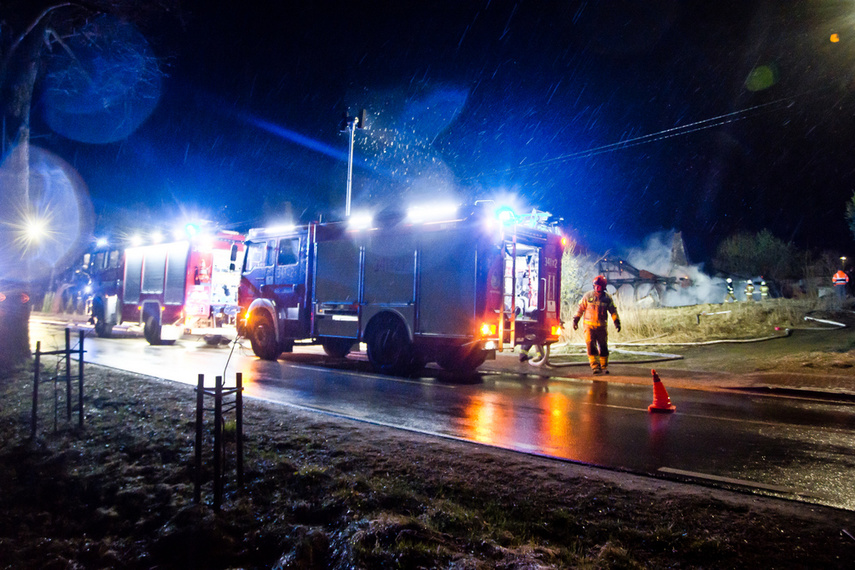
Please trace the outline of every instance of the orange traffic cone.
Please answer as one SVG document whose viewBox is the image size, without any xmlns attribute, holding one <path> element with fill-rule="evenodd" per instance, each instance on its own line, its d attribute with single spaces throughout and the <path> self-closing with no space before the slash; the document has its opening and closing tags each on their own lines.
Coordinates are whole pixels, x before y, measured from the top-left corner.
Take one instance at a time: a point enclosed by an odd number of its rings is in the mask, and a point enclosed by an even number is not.
<svg viewBox="0 0 855 570">
<path fill-rule="evenodd" d="M 675 411 L 676 406 L 671 404 L 670 398 L 661 380 L 655 370 L 652 370 L 654 394 L 653 398 L 653 402 L 648 408 L 649 412 L 670 413 Z"/>
</svg>

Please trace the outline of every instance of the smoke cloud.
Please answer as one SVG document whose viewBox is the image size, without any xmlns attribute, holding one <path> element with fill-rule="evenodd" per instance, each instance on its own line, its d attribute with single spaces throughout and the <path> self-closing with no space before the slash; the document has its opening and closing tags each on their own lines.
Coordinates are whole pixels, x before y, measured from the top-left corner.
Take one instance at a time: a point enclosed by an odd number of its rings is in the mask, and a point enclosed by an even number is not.
<svg viewBox="0 0 855 570">
<path fill-rule="evenodd" d="M 648 271 L 660 277 L 671 277 L 679 279 L 676 285 L 658 289 L 652 285 L 642 285 L 634 290 L 626 285 L 617 293 L 624 302 L 634 300 L 641 305 L 683 306 L 707 303 L 722 303 L 726 294 L 726 285 L 724 279 L 710 276 L 703 272 L 703 264 L 691 265 L 684 254 L 682 240 L 676 231 L 672 230 L 653 234 L 647 237 L 640 247 L 627 250 L 621 257 L 637 269 Z"/>
</svg>

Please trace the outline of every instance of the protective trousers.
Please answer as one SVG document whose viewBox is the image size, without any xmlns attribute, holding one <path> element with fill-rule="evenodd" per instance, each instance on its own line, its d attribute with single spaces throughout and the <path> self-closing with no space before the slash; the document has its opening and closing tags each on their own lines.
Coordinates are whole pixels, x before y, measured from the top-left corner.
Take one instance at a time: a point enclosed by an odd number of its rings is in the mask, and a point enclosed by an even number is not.
<svg viewBox="0 0 855 570">
<path fill-rule="evenodd" d="M 593 371 L 606 371 L 608 366 L 608 360 L 609 352 L 607 342 L 607 327 L 585 327 L 584 334 L 589 362 Z"/>
</svg>

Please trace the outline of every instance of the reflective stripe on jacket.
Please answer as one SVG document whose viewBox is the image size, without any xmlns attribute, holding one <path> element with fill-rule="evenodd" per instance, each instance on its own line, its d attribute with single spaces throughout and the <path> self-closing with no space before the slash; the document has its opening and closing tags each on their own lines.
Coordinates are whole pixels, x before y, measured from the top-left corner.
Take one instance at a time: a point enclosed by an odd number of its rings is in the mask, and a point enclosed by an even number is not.
<svg viewBox="0 0 855 570">
<path fill-rule="evenodd" d="M 583 323 L 589 327 L 606 327 L 608 322 L 608 314 L 611 314 L 614 321 L 618 319 L 616 306 L 612 298 L 608 293 L 604 292 L 598 295 L 596 291 L 590 291 L 583 296 L 575 316 L 580 317 L 584 316 Z"/>
<path fill-rule="evenodd" d="M 844 271 L 840 270 L 833 276 L 833 285 L 845 285 L 849 280 L 848 275 Z"/>
</svg>

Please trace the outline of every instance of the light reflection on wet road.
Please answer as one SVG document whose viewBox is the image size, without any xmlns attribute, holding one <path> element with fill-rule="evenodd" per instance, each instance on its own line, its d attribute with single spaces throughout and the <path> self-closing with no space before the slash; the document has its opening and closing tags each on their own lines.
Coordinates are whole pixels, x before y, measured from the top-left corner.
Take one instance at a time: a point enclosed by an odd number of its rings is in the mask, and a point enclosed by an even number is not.
<svg viewBox="0 0 855 570">
<path fill-rule="evenodd" d="M 242 371 L 246 396 L 336 413 L 353 418 L 510 449 L 639 473 L 699 481 L 729 488 L 748 489 L 855 511 L 855 406 L 848 403 L 693 390 L 667 389 L 678 410 L 673 414 L 649 414 L 652 392 L 650 387 L 582 379 L 553 379 L 510 373 L 482 373 L 460 382 L 434 370 L 417 379 L 384 377 L 368 372 L 364 361 L 326 361 L 315 348 L 272 362 L 257 360 L 249 350 L 238 347 L 229 359 L 229 347 L 209 348 L 198 342 L 182 340 L 175 346 L 151 346 L 139 339 L 99 339 L 86 337 L 87 361 L 195 385 L 198 373 L 204 373 L 210 384 L 227 369 L 226 384 L 233 384 L 235 372 Z M 55 348 L 63 330 L 31 322 L 31 341 L 43 340 L 43 349 Z"/>
</svg>

